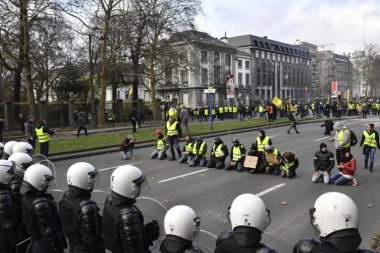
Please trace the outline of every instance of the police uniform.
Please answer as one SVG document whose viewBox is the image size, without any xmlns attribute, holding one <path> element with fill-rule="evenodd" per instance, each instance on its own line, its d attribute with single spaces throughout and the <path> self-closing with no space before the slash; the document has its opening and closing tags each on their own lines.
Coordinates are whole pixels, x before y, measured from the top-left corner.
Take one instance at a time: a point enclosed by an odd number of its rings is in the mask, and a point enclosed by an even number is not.
<svg viewBox="0 0 380 253">
<path fill-rule="evenodd" d="M 134 205 L 135 201 L 136 200 L 124 197 L 116 193 L 112 192 L 111 196 L 108 197 L 106 201 L 103 213 L 103 233 L 104 247 L 114 253 L 135 252 L 142 253 L 146 253 L 150 252 L 149 245 L 153 245 L 152 242 L 157 239 L 159 234 L 158 227 L 152 227 L 149 222 L 145 227 L 144 224 L 144 219 L 140 210 Z"/>
<path fill-rule="evenodd" d="M 62 222 L 63 230 L 69 242 L 70 252 L 75 253 L 101 253 L 105 251 L 102 248 L 102 235 L 101 231 L 102 223 L 102 219 L 98 212 L 99 209 L 95 202 L 90 199 L 91 195 L 90 191 L 81 189 L 80 188 L 69 185 L 69 190 L 64 195 L 62 199 L 59 203 L 60 217 Z"/>
<path fill-rule="evenodd" d="M 1 215 L 0 216 L 0 252 L 16 252 L 16 245 L 19 241 L 18 233 L 17 232 L 19 220 L 18 214 L 16 210 L 16 204 L 11 192 L 7 188 L 7 186 L 0 184 L 0 211 Z"/>
<path fill-rule="evenodd" d="M 163 253 L 204 253 L 200 249 L 195 246 L 193 246 L 191 241 L 186 240 L 177 236 L 169 235 L 168 234 L 161 244 L 160 248 L 160 252 Z"/>
</svg>

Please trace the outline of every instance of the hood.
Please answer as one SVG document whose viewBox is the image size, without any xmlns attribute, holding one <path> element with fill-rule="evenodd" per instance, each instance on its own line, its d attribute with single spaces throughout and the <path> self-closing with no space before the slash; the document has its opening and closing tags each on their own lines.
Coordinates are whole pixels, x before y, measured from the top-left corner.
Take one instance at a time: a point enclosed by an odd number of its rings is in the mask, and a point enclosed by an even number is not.
<svg viewBox="0 0 380 253">
<path fill-rule="evenodd" d="M 341 252 L 356 252 L 356 251 L 361 243 L 362 240 L 360 235 L 357 229 L 346 229 L 344 230 L 338 231 L 329 235 L 326 237 L 321 237 L 320 240 L 325 243 L 329 243 L 333 245 L 335 247 Z"/>
</svg>

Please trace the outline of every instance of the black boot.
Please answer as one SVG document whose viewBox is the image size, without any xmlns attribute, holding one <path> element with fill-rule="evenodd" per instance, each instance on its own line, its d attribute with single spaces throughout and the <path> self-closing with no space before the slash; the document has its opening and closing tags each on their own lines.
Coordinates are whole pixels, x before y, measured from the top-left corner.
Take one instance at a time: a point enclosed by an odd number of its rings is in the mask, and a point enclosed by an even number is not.
<svg viewBox="0 0 380 253">
<path fill-rule="evenodd" d="M 373 172 L 373 165 L 370 165 L 370 172 Z"/>
<path fill-rule="evenodd" d="M 365 163 L 365 169 L 368 169 L 368 163 Z"/>
</svg>

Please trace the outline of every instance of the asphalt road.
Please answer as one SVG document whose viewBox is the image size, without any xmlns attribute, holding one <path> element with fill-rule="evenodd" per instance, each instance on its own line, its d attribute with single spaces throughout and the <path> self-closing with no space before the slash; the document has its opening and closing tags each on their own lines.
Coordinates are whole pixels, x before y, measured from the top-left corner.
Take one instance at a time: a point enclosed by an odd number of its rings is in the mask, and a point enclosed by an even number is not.
<svg viewBox="0 0 380 253">
<path fill-rule="evenodd" d="M 347 194 L 357 203 L 361 220 L 359 229 L 363 239 L 361 247 L 367 247 L 373 235 L 380 233 L 380 200 L 379 196 L 380 188 L 378 181 L 380 173 L 380 167 L 379 150 L 376 154 L 374 174 L 364 169 L 364 157 L 359 146 L 352 147 L 352 152 L 357 161 L 357 168 L 356 177 L 359 185 L 355 187 L 350 185 L 344 186 L 326 185 L 322 183 L 312 184 L 311 179 L 313 172 L 313 158 L 321 142 L 326 143 L 329 150 L 335 153 L 334 144 L 327 141 L 328 137 L 323 135 L 324 129 L 320 127 L 320 123 L 301 124 L 298 128 L 301 134 L 286 134 L 288 127 L 265 128 L 267 135 L 271 137 L 275 147 L 282 152 L 288 150 L 294 151 L 298 154 L 300 165 L 297 171 L 297 177 L 293 179 L 285 179 L 277 176 L 257 175 L 251 175 L 248 171 L 240 173 L 233 171 L 220 170 L 197 167 L 190 168 L 185 164 L 180 164 L 176 161 L 160 160 L 149 160 L 154 144 L 149 148 L 135 149 L 136 160 L 120 160 L 118 152 L 108 153 L 54 162 L 58 188 L 65 190 L 66 171 L 73 163 L 81 161 L 92 163 L 100 172 L 99 183 L 96 189 L 108 191 L 110 175 L 116 167 L 126 164 L 134 164 L 147 174 L 151 190 L 142 194 L 155 199 L 168 209 L 179 204 L 190 205 L 201 218 L 201 228 L 217 236 L 222 230 L 231 229 L 227 217 L 227 209 L 235 197 L 243 193 L 250 193 L 259 194 L 271 212 L 271 224 L 266 230 L 262 241 L 268 244 L 280 252 L 292 252 L 293 246 L 301 237 L 318 237 L 311 225 L 308 211 L 313 205 L 317 197 L 326 192 L 335 191 Z M 356 133 L 359 142 L 363 131 L 368 123 L 374 123 L 376 128 L 379 132 L 380 118 L 369 115 L 367 119 L 344 119 L 345 124 Z M 230 150 L 231 144 L 231 139 L 236 136 L 248 149 L 257 136 L 256 130 L 231 136 L 227 133 L 220 136 Z M 164 215 L 164 211 L 156 203 L 145 201 L 153 205 L 152 216 Z M 210 239 L 209 244 L 214 243 L 209 235 L 201 233 L 199 237 L 202 244 L 202 236 L 206 239 Z M 214 137 L 206 139 L 209 151 L 213 143 Z M 289 205 L 281 205 L 282 201 L 287 201 Z M 336 166 L 331 173 L 337 172 Z"/>
</svg>

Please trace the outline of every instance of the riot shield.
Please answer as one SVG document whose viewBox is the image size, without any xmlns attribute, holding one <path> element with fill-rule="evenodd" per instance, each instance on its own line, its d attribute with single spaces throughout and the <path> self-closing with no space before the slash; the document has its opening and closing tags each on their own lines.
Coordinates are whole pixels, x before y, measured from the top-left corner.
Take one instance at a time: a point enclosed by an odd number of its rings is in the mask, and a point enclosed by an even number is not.
<svg viewBox="0 0 380 253">
<path fill-rule="evenodd" d="M 59 208 L 59 204 L 60 200 L 62 200 L 64 193 L 64 191 L 57 189 L 49 189 L 47 192 L 47 193 L 52 195 L 56 204 L 57 204 L 58 209 Z"/>
<path fill-rule="evenodd" d="M 96 203 L 100 210 L 99 211 L 99 212 L 102 216 L 103 212 L 104 206 L 106 198 L 109 196 L 109 193 L 101 190 L 93 190 L 91 194 L 91 199 L 96 202 Z"/>
<path fill-rule="evenodd" d="M 42 161 L 47 160 L 48 160 L 45 156 L 40 154 L 36 154 L 36 155 L 31 156 L 34 162 L 34 164 L 44 164 L 40 162 Z"/>
<path fill-rule="evenodd" d="M 153 221 L 151 220 L 155 220 L 158 222 L 160 229 L 160 234 L 159 238 L 155 241 L 153 242 L 153 246 L 149 247 L 152 253 L 159 252 L 159 249 L 162 242 L 165 236 L 164 227 L 164 220 L 167 210 L 167 209 L 162 203 L 155 199 L 148 197 L 139 197 L 136 199 L 136 203 L 135 205 L 139 208 L 142 213 L 144 217 L 144 224 L 148 224 L 146 223 Z"/>
<path fill-rule="evenodd" d="M 193 245 L 197 247 L 205 253 L 213 253 L 216 247 L 216 244 L 217 236 L 216 236 L 210 232 L 201 229 L 198 234 L 193 241 Z"/>
</svg>

